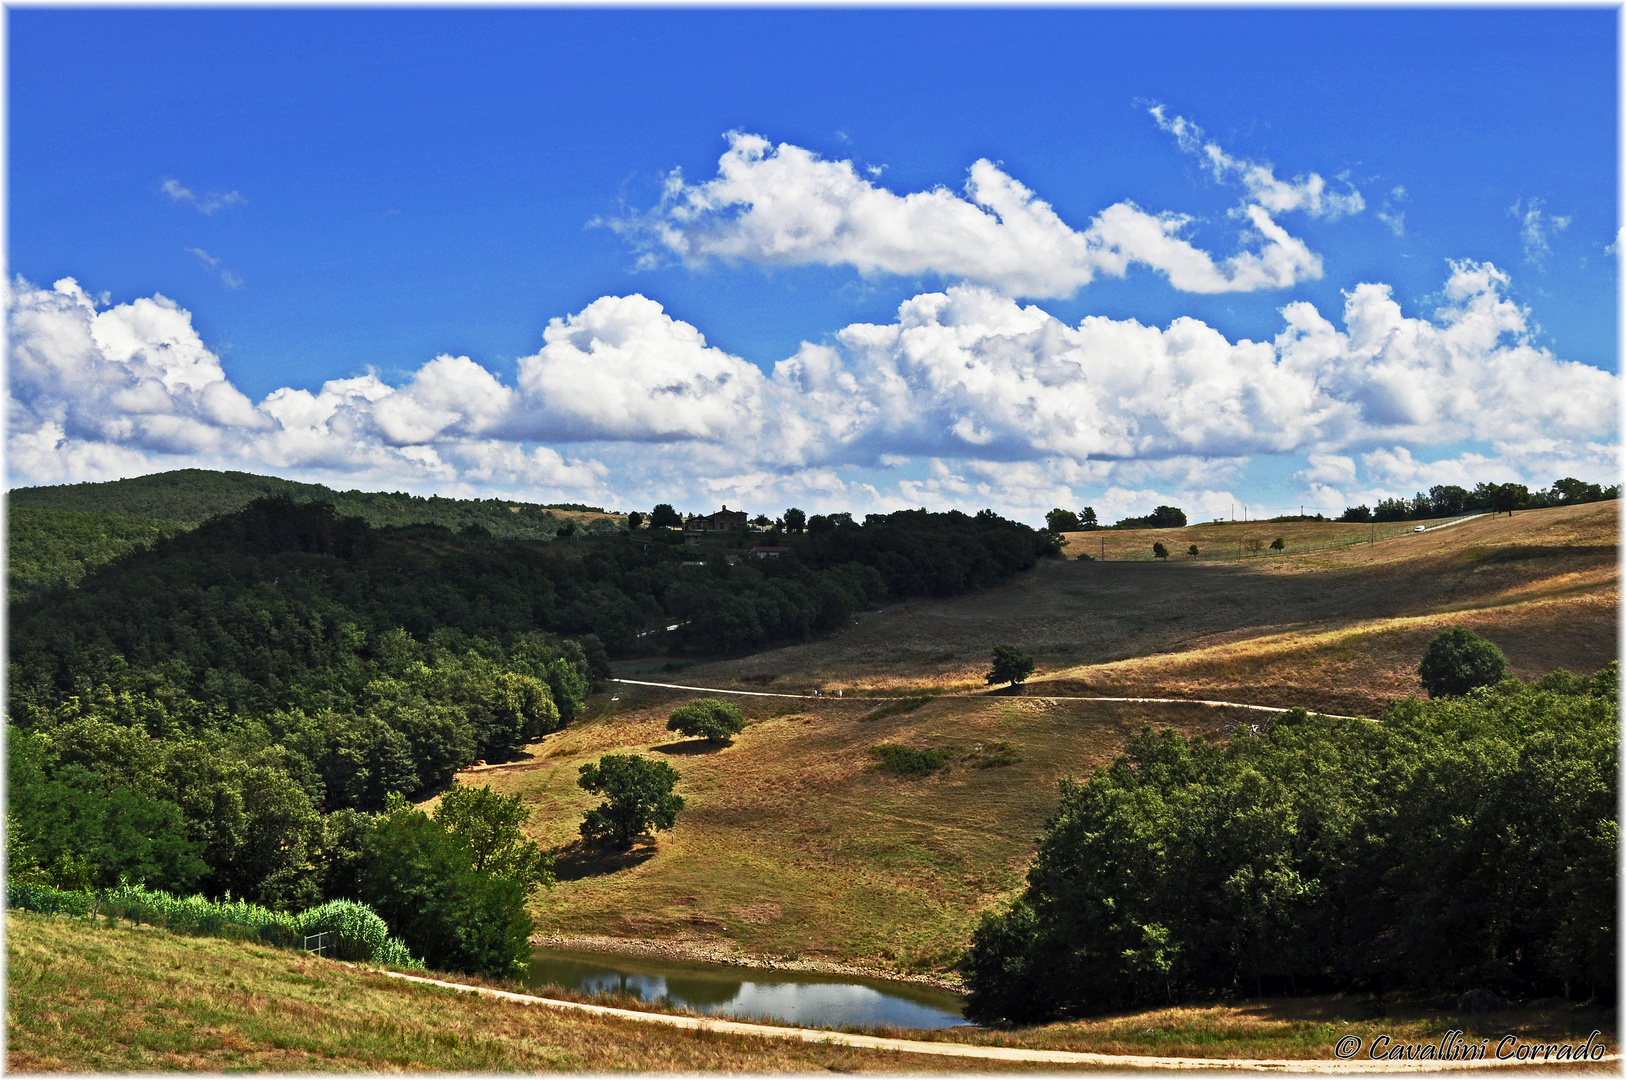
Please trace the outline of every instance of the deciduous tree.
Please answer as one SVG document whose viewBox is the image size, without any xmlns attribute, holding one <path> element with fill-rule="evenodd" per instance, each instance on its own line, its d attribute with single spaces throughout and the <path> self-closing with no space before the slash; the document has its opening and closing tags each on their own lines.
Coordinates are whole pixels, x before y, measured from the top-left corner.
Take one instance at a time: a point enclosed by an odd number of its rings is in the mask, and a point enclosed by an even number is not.
<svg viewBox="0 0 1626 1080">
<path fill-rule="evenodd" d="M 585 790 L 606 796 L 606 801 L 587 812 L 581 826 L 582 836 L 590 843 L 625 850 L 640 836 L 651 829 L 665 830 L 673 827 L 677 815 L 684 805 L 683 797 L 672 793 L 680 775 L 668 763 L 646 759 L 639 755 L 605 755 L 596 763 L 588 763 L 580 766 L 578 784 Z"/>
<path fill-rule="evenodd" d="M 671 712 L 667 726 L 667 730 L 676 731 L 688 737 L 702 737 L 711 742 L 722 742 L 743 730 L 745 719 L 741 710 L 733 704 L 713 699 L 701 699 L 689 703 Z"/>
<path fill-rule="evenodd" d="M 985 675 L 986 684 L 993 685 L 1007 682 L 1013 686 L 1022 684 L 1033 672 L 1036 665 L 1033 657 L 1017 646 L 1009 644 L 999 644 L 994 647 L 992 667 Z"/>
<path fill-rule="evenodd" d="M 1494 685 L 1503 678 L 1506 668 L 1505 656 L 1497 646 L 1481 635 L 1465 627 L 1453 627 L 1436 636 L 1431 642 L 1419 666 L 1418 673 L 1431 698 L 1462 695 L 1477 687 Z"/>
</svg>

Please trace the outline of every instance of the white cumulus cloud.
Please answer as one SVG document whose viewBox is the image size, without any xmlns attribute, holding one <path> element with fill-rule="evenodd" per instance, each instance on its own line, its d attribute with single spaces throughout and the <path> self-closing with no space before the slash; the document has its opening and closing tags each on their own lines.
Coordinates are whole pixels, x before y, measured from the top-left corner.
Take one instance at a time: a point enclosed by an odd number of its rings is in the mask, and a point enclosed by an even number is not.
<svg viewBox="0 0 1626 1080">
<path fill-rule="evenodd" d="M 1083 230 L 1073 229 L 1038 195 L 985 158 L 971 165 L 963 196 L 942 187 L 900 196 L 862 177 L 851 161 L 831 161 L 791 144 L 774 145 L 761 136 L 731 131 L 715 179 L 692 185 L 674 172 L 657 207 L 610 222 L 610 226 L 642 247 L 648 262 L 668 253 L 695 265 L 713 259 L 771 265 L 848 265 L 865 274 L 940 274 L 1016 296 L 1067 297 L 1099 275 L 1122 276 L 1133 263 L 1164 273 L 1175 288 L 1188 292 L 1215 293 L 1285 287 L 1322 275 L 1321 258 L 1275 222 L 1263 198 L 1243 209 L 1253 248 L 1219 260 L 1182 237 L 1191 220 L 1179 214 L 1152 214 L 1127 201 L 1106 208 Z"/>
<path fill-rule="evenodd" d="M 1271 341 L 1232 340 L 1196 318 L 1176 318 L 1164 327 L 1092 315 L 1072 325 L 990 288 L 965 284 L 907 299 L 889 322 L 852 324 L 776 363 L 770 371 L 709 344 L 700 330 L 642 295 L 604 297 L 548 324 L 538 353 L 520 359 L 513 386 L 467 356 L 435 356 L 396 386 L 371 373 L 326 382 L 317 390 L 281 387 L 255 403 L 234 387 L 181 308 L 161 295 L 106 307 L 68 278 L 45 290 L 18 280 L 7 294 L 11 364 L 8 465 L 13 482 L 59 482 L 202 464 L 437 490 L 542 493 L 608 503 L 673 501 L 680 494 L 733 505 L 801 501 L 858 509 L 927 504 L 1046 510 L 1090 489 L 1115 513 L 1144 512 L 1147 491 L 1208 517 L 1222 512 L 1254 461 L 1290 455 L 1308 463 L 1295 477 L 1321 506 L 1411 484 L 1612 475 L 1618 466 L 1619 376 L 1557 357 L 1531 340 L 1528 313 L 1508 297 L 1509 277 L 1489 263 L 1453 263 L 1438 311 L 1407 316 L 1384 284 L 1360 284 L 1347 292 L 1337 323 L 1304 301 L 1282 308 L 1283 328 Z"/>
</svg>

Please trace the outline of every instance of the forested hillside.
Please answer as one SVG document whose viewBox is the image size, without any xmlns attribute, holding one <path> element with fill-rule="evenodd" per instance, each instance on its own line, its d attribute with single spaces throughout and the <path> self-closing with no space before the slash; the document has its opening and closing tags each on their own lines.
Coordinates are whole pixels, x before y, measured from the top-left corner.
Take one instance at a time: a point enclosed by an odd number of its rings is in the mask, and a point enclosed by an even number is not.
<svg viewBox="0 0 1626 1080">
<path fill-rule="evenodd" d="M 318 500 L 332 504 L 340 515 L 355 516 L 374 526 L 435 524 L 458 530 L 477 525 L 497 537 L 552 538 L 563 519 L 554 510 L 586 511 L 596 509 L 562 504 L 549 506 L 498 499 L 472 500 L 416 496 L 405 493 L 347 491 L 248 473 L 187 469 L 115 481 L 15 489 L 7 494 L 8 508 L 42 508 L 196 524 L 219 515 L 233 513 L 257 499 L 276 495 L 300 501 Z M 596 531 L 613 531 L 614 523 L 606 517 Z"/>
<path fill-rule="evenodd" d="M 184 531 L 190 526 L 182 522 L 37 507 L 12 507 L 8 513 L 7 579 L 10 598 L 17 602 L 56 584 L 77 584 L 89 570 L 158 540 Z"/>
<path fill-rule="evenodd" d="M 436 825 L 396 813 L 378 817 L 392 797 L 425 798 L 477 759 L 504 760 L 576 717 L 612 654 L 651 648 L 733 650 L 842 630 L 856 611 L 890 597 L 947 595 L 998 582 L 1054 550 L 1051 537 L 990 514 L 902 512 L 792 538 L 781 557 L 734 565 L 718 550 L 702 561 L 679 543 L 635 543 L 628 534 L 503 538 L 477 525 L 457 531 L 432 523 L 379 528 L 326 502 L 271 496 L 172 536 L 155 527 L 149 541 L 82 575 L 11 599 L 10 609 L 10 863 L 62 888 L 106 888 L 121 881 L 241 897 L 284 910 L 357 894 L 382 864 L 381 830 L 400 829 L 437 851 Z M 386 911 L 391 894 L 380 886 L 364 898 Z"/>
</svg>

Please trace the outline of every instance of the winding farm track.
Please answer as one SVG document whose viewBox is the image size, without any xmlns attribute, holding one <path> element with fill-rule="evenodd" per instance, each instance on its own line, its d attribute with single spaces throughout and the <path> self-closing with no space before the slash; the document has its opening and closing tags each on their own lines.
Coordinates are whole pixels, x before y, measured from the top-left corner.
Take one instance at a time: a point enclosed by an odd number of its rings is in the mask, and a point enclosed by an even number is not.
<svg viewBox="0 0 1626 1080">
<path fill-rule="evenodd" d="M 386 971 L 389 977 L 451 989 L 482 994 L 519 1004 L 544 1006 L 695 1031 L 832 1044 L 859 1048 L 940 1056 L 1119 1070 L 1138 1069 L 1267 1072 L 1298 1074 L 1358 1074 L 1382 1072 L 1435 1072 L 1458 1069 L 1523 1067 L 1527 1069 L 1544 1063 L 1497 1061 L 1423 1061 L 1263 1059 L 1212 1059 L 1098 1054 L 1083 1052 L 987 1046 L 852 1034 L 822 1029 L 787 1027 L 647 1012 L 541 997 Z M 1618 1070 L 1618 1053 L 1584 1063 L 1588 1068 Z M 1554 1061 L 1546 1064 L 1572 1066 L 1580 1063 Z"/>
<path fill-rule="evenodd" d="M 1181 704 L 1235 708 L 1278 714 L 1288 712 L 1288 708 L 1267 706 L 1219 700 L 1141 697 L 1111 697 L 1049 696 L 1037 694 L 1023 694 L 1024 698 L 1032 700 L 1126 703 Z M 846 699 L 817 695 L 806 695 L 723 689 L 625 679 L 611 679 L 610 681 L 624 684 L 709 693 L 819 701 L 838 701 Z M 906 697 L 864 696 L 853 699 L 864 701 L 899 701 Z M 1366 719 L 1370 718 L 1316 712 L 1334 719 Z M 942 698 L 981 696 L 973 694 L 944 694 Z"/>
</svg>

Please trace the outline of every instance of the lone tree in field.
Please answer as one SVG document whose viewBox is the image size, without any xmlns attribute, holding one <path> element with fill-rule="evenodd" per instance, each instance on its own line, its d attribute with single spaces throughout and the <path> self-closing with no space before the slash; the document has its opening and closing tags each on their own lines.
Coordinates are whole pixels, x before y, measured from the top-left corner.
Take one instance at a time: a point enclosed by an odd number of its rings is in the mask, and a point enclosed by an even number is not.
<svg viewBox="0 0 1626 1080">
<path fill-rule="evenodd" d="M 1188 556 L 1195 557 L 1200 554 L 1200 550 L 1196 544 L 1193 544 L 1188 547 Z"/>
<path fill-rule="evenodd" d="M 1013 687 L 1024 682 L 1033 672 L 1036 665 L 1033 658 L 1018 646 L 1007 644 L 1001 644 L 994 647 L 992 667 L 985 677 L 985 681 L 990 685 L 1009 682 Z"/>
<path fill-rule="evenodd" d="M 1278 537 L 1271 542 L 1270 546 L 1271 550 L 1280 552 L 1285 550 L 1285 542 L 1284 538 Z"/>
<path fill-rule="evenodd" d="M 1154 558 L 1159 559 L 1167 559 L 1169 552 L 1167 547 L 1160 541 L 1154 542 L 1153 549 Z"/>
<path fill-rule="evenodd" d="M 1478 687 L 1498 684 L 1504 676 L 1506 665 L 1505 656 L 1496 645 L 1474 631 L 1461 627 L 1454 627 L 1436 636 L 1430 644 L 1418 669 L 1418 673 L 1430 697 L 1437 698 L 1462 695 Z"/>
<path fill-rule="evenodd" d="M 683 797 L 672 793 L 680 774 L 667 763 L 649 760 L 637 755 L 605 755 L 596 763 L 588 763 L 580 766 L 578 784 L 586 791 L 606 795 L 606 801 L 586 813 L 579 830 L 587 843 L 621 850 L 629 848 L 637 838 L 652 829 L 671 829 L 684 803 Z"/>
<path fill-rule="evenodd" d="M 688 737 L 702 737 L 711 742 L 722 742 L 743 730 L 745 719 L 741 710 L 731 703 L 710 699 L 700 699 L 685 705 L 671 713 L 667 726 L 669 731 L 677 731 Z"/>
</svg>

